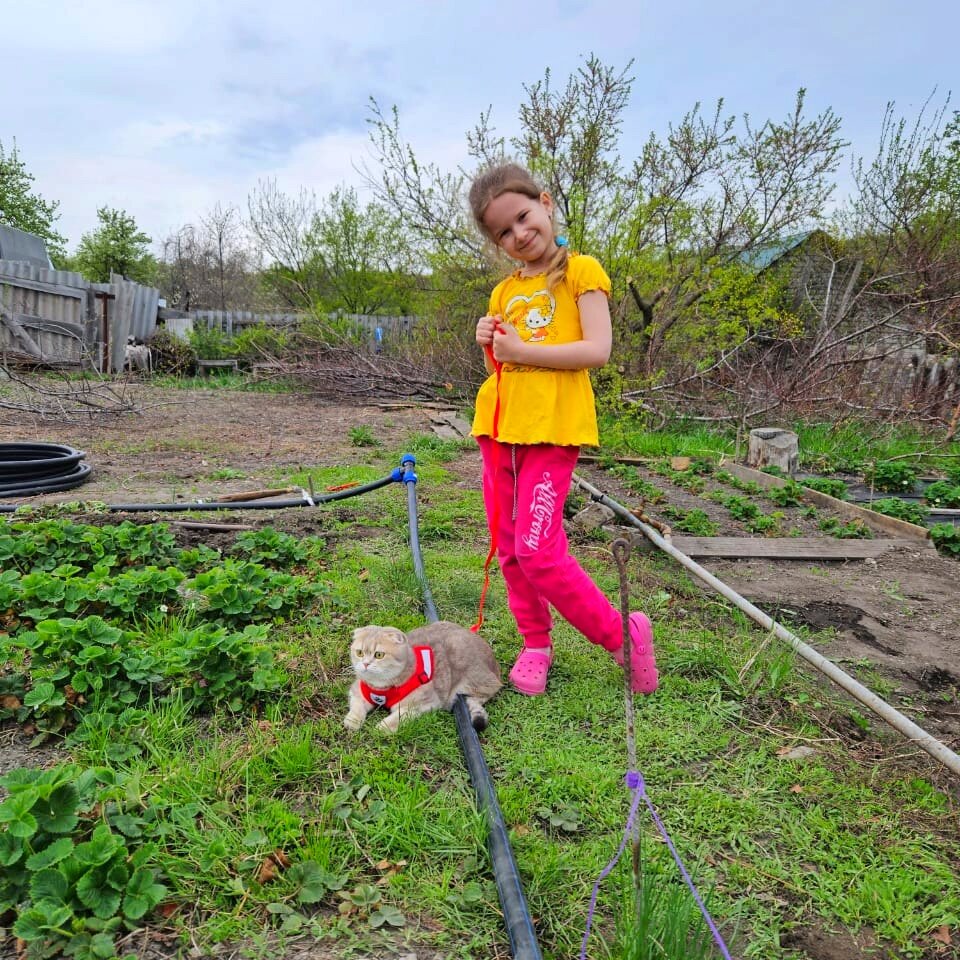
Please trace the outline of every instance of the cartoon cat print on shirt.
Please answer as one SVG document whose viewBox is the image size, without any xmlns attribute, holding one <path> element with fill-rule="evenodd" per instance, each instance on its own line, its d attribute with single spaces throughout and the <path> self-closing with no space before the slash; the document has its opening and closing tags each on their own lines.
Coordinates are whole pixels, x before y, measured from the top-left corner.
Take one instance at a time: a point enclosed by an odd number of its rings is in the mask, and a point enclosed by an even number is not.
<svg viewBox="0 0 960 960">
<path fill-rule="evenodd" d="M 504 312 L 504 318 L 515 327 L 525 341 L 533 343 L 546 341 L 553 338 L 555 331 L 549 328 L 553 321 L 556 303 L 552 294 L 545 289 L 528 296 L 518 295 L 510 299 L 506 305 Z"/>
</svg>

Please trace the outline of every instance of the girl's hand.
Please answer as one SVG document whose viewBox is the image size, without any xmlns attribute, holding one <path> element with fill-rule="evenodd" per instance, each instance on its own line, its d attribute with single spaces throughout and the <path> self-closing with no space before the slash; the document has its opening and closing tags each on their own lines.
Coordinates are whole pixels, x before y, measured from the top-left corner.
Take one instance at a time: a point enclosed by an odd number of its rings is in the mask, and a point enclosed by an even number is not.
<svg viewBox="0 0 960 960">
<path fill-rule="evenodd" d="M 510 324 L 500 324 L 496 328 L 492 341 L 492 348 L 494 356 L 497 362 L 520 363 L 524 362 L 523 355 L 525 344 L 515 327 Z"/>
<path fill-rule="evenodd" d="M 490 346 L 493 342 L 494 332 L 503 319 L 499 316 L 487 316 L 483 317 L 478 320 L 477 324 L 475 337 L 478 344 L 484 347 Z"/>
</svg>

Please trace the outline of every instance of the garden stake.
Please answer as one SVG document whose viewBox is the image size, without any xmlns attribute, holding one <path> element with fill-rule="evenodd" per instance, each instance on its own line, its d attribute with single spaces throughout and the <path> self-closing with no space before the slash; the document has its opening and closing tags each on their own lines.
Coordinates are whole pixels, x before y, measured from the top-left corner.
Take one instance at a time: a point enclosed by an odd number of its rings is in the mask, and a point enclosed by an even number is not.
<svg viewBox="0 0 960 960">
<path fill-rule="evenodd" d="M 635 717 L 631 675 L 631 656 L 629 628 L 629 590 L 626 573 L 626 563 L 629 557 L 630 545 L 626 539 L 617 539 L 612 545 L 611 549 L 618 568 L 620 589 L 620 602 L 624 640 L 624 662 L 628 768 L 624 780 L 633 795 L 621 842 L 614 856 L 601 872 L 592 890 L 585 931 L 581 946 L 580 960 L 586 960 L 586 950 L 600 885 L 613 869 L 623 853 L 630 835 L 634 833 L 633 860 L 633 873 L 635 890 L 642 898 L 643 886 L 640 837 L 636 824 L 636 815 L 641 799 L 646 803 L 656 826 L 667 845 L 687 886 L 707 924 L 713 938 L 725 960 L 732 960 L 718 929 L 677 852 L 675 846 L 646 791 L 643 778 L 636 768 Z"/>
</svg>

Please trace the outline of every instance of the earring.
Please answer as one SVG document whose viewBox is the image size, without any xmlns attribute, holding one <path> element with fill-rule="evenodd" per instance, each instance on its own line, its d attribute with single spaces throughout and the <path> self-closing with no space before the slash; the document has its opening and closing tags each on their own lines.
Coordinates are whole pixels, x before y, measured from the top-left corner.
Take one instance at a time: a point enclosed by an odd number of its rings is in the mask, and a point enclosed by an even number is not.
<svg viewBox="0 0 960 960">
<path fill-rule="evenodd" d="M 556 244 L 561 247 L 564 247 L 568 245 L 568 241 L 566 237 L 562 235 L 557 235 L 555 239 Z"/>
</svg>

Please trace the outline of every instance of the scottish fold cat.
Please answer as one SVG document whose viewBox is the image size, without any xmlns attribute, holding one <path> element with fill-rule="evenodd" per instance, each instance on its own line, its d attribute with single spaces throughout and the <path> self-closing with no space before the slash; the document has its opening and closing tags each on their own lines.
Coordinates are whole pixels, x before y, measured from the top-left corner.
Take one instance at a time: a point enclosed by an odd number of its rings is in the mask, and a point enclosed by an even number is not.
<svg viewBox="0 0 960 960">
<path fill-rule="evenodd" d="M 397 628 L 371 625 L 354 630 L 350 650 L 350 658 L 356 678 L 349 691 L 349 709 L 343 724 L 353 731 L 361 726 L 369 712 L 380 706 L 390 712 L 377 726 L 382 730 L 394 733 L 403 719 L 438 709 L 451 710 L 457 696 L 464 693 L 473 726 L 478 730 L 486 728 L 488 717 L 483 705 L 502 687 L 499 666 L 489 645 L 473 632 L 455 623 L 440 620 L 405 633 Z"/>
</svg>

